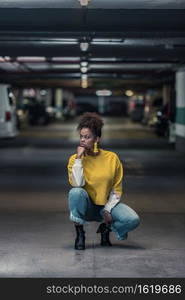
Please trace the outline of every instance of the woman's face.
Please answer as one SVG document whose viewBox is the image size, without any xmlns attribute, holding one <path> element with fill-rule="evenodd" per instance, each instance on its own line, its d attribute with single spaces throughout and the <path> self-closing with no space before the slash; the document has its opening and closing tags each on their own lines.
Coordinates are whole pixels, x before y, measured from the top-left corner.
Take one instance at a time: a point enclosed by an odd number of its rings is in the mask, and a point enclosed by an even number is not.
<svg viewBox="0 0 185 300">
<path fill-rule="evenodd" d="M 95 138 L 92 132 L 89 128 L 82 128 L 80 131 L 80 146 L 84 147 L 88 150 L 93 149 L 94 145 L 94 142 L 98 142 L 99 141 L 99 137 Z"/>
</svg>

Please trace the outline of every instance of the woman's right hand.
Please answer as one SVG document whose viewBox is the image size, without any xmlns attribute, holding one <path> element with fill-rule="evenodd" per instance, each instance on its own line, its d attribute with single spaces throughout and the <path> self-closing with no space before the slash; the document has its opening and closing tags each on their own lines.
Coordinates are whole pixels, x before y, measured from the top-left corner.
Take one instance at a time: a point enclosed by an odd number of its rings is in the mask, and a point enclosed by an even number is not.
<svg viewBox="0 0 185 300">
<path fill-rule="evenodd" d="M 79 158 L 77 159 L 82 158 L 80 157 L 84 154 L 85 150 L 85 147 L 79 146 L 77 148 L 77 154 L 76 158 Z"/>
<path fill-rule="evenodd" d="M 112 217 L 111 213 L 105 210 L 103 215 L 104 221 L 106 224 L 111 224 L 113 220 Z"/>
</svg>

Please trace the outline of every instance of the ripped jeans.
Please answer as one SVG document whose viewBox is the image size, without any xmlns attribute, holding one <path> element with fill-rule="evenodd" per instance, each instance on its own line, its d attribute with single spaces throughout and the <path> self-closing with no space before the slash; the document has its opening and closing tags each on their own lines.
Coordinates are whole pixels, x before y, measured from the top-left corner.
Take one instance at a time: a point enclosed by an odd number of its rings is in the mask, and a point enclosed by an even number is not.
<svg viewBox="0 0 185 300">
<path fill-rule="evenodd" d="M 95 205 L 90 198 L 86 190 L 80 187 L 73 187 L 69 192 L 68 198 L 69 204 L 70 216 L 70 220 L 83 225 L 86 221 L 90 221 L 103 222 L 103 212 L 104 206 L 100 205 Z M 112 208 L 111 213 L 113 221 L 111 225 L 111 229 L 116 235 L 118 240 L 123 240 L 127 238 L 127 233 L 133 230 L 139 225 L 140 221 L 139 217 L 135 211 L 124 203 L 119 203 L 114 207 Z"/>
</svg>

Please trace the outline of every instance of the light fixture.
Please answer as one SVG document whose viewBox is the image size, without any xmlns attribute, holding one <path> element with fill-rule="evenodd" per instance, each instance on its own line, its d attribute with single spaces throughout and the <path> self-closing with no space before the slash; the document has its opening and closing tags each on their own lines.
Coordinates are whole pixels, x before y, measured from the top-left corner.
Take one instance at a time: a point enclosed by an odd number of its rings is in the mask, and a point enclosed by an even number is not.
<svg viewBox="0 0 185 300">
<path fill-rule="evenodd" d="M 89 4 L 90 0 L 79 0 L 79 1 L 82 7 L 83 6 L 88 6 L 88 2 Z"/>
<path fill-rule="evenodd" d="M 15 59 L 19 62 L 44 62 L 46 61 L 46 57 L 39 57 L 33 56 L 34 57 L 30 56 L 26 57 L 28 56 L 20 56 Z"/>
<path fill-rule="evenodd" d="M 88 66 L 88 62 L 87 61 L 83 61 L 80 63 L 81 67 L 87 67 Z"/>
<path fill-rule="evenodd" d="M 129 97 L 133 96 L 134 94 L 132 90 L 126 90 L 125 95 Z"/>
<path fill-rule="evenodd" d="M 81 87 L 83 88 L 87 88 L 88 86 L 88 78 L 87 74 L 81 74 Z"/>
<path fill-rule="evenodd" d="M 5 61 L 10 61 L 12 59 L 8 56 L 4 56 Z"/>
<path fill-rule="evenodd" d="M 88 82 L 86 81 L 82 81 L 81 86 L 83 88 L 87 88 L 88 86 Z"/>
<path fill-rule="evenodd" d="M 40 94 L 41 96 L 45 96 L 47 93 L 47 91 L 43 89 L 41 91 L 40 89 Z"/>
<path fill-rule="evenodd" d="M 81 67 L 81 69 L 80 69 L 82 73 L 86 73 L 88 70 L 88 68 L 86 67 Z"/>
<path fill-rule="evenodd" d="M 97 96 L 111 96 L 112 95 L 112 91 L 104 89 L 105 90 L 97 90 L 96 93 Z"/>
<path fill-rule="evenodd" d="M 81 77 L 82 80 L 87 80 L 88 78 L 87 74 L 82 74 Z"/>
<path fill-rule="evenodd" d="M 88 62 L 86 60 L 82 60 L 80 63 L 80 67 L 81 73 L 87 73 L 88 69 Z"/>
<path fill-rule="evenodd" d="M 61 62 L 59 61 L 63 62 L 61 61 L 67 61 L 72 62 L 70 61 L 75 62 L 79 62 L 80 58 L 78 57 L 52 57 L 52 59 L 51 60 L 55 62 L 59 62 L 57 61 Z"/>
<path fill-rule="evenodd" d="M 80 46 L 81 51 L 85 52 L 86 51 L 87 51 L 89 47 L 89 43 L 87 42 L 82 42 L 81 41 Z"/>
</svg>

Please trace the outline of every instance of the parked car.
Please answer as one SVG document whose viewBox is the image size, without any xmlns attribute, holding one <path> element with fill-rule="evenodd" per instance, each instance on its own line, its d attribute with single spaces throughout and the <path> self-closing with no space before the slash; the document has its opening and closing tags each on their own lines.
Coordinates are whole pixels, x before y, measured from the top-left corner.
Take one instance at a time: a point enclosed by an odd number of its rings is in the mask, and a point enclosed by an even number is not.
<svg viewBox="0 0 185 300">
<path fill-rule="evenodd" d="M 133 99 L 129 101 L 128 106 L 128 113 L 130 117 L 133 122 L 141 122 L 143 120 L 144 112 L 144 102 L 142 100 L 138 99 Z"/>
<path fill-rule="evenodd" d="M 77 103 L 76 110 L 76 114 L 79 115 L 83 114 L 85 112 L 97 112 L 98 110 L 95 105 L 90 104 L 92 103 L 87 103 L 83 102 L 85 103 Z"/>
<path fill-rule="evenodd" d="M 12 92 L 11 91 L 10 86 L 5 84 L 0 84 L 0 138 L 12 138 L 17 136 L 18 135 L 17 122 L 16 107 L 15 98 Z"/>
<path fill-rule="evenodd" d="M 49 114 L 46 109 L 44 102 L 39 102 L 35 99 L 32 99 L 32 101 L 30 101 L 28 108 L 28 121 L 30 125 L 48 125 L 50 120 L 49 118 Z"/>
</svg>

